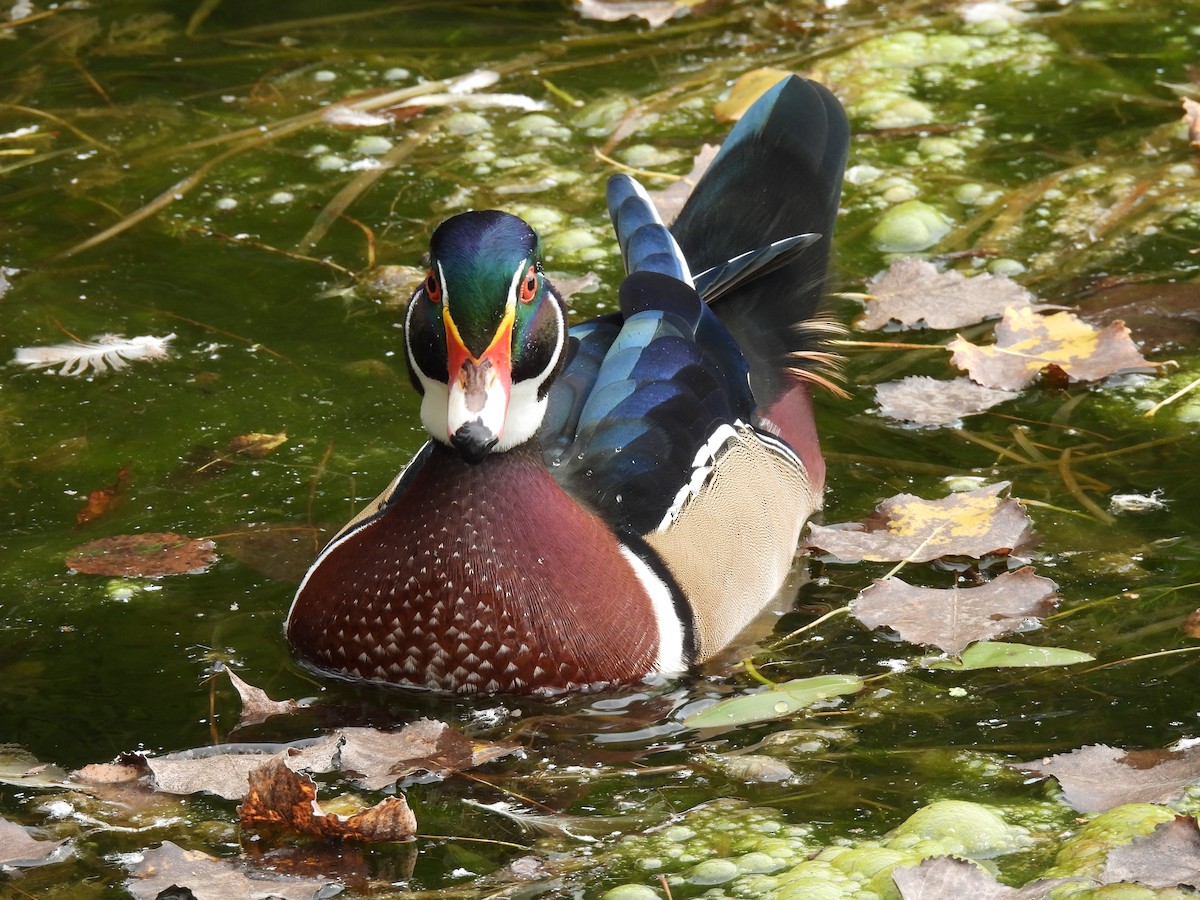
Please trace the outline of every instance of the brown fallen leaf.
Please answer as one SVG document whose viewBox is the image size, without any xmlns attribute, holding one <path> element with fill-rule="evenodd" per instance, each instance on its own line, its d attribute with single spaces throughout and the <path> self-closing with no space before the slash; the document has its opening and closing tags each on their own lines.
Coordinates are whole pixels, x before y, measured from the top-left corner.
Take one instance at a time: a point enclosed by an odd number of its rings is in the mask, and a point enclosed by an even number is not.
<svg viewBox="0 0 1200 900">
<path fill-rule="evenodd" d="M 1136 342 L 1146 353 L 1163 354 L 1195 349 L 1200 343 L 1200 284 L 1189 282 L 1121 283 L 1093 288 L 1075 301 L 1075 310 L 1084 320 L 1097 327 L 1103 327 L 1116 320 L 1124 321 Z"/>
<path fill-rule="evenodd" d="M 647 192 L 651 198 L 663 222 L 668 225 L 672 224 L 678 216 L 702 175 L 707 171 L 721 148 L 717 145 L 704 144 L 694 158 L 692 168 L 687 175 L 661 190 Z"/>
<path fill-rule="evenodd" d="M 242 679 L 231 669 L 223 664 L 218 663 L 214 671 L 225 671 L 232 685 L 239 694 L 242 705 L 238 728 L 260 723 L 273 716 L 292 713 L 308 705 L 294 699 L 279 701 L 272 700 L 264 690 L 249 684 Z"/>
<path fill-rule="evenodd" d="M 694 7 L 708 0 L 575 0 L 575 11 L 584 18 L 602 21 L 618 21 L 633 17 L 641 18 L 654 28 L 677 16 L 686 15 Z"/>
<path fill-rule="evenodd" d="M 941 500 L 930 501 L 908 494 L 898 495 L 879 504 L 874 513 L 862 522 L 829 526 L 811 525 L 807 545 L 830 554 L 843 562 L 875 561 L 880 562 L 925 562 L 945 556 L 964 556 L 980 558 L 990 555 L 1005 555 L 1030 547 L 1036 539 L 1030 518 L 1019 502 L 1000 496 L 1009 488 L 1009 482 L 1001 482 L 972 491 L 953 494 Z"/>
<path fill-rule="evenodd" d="M 161 757 L 146 757 L 145 762 L 152 775 L 152 785 L 156 791 L 175 794 L 211 793 L 229 800 L 241 800 L 248 794 L 250 773 L 271 761 L 280 761 L 289 768 L 321 773 L 338 770 L 337 755 L 341 742 L 336 732 L 303 746 L 283 745 L 276 753 L 264 752 L 259 745 L 250 745 L 251 749 L 231 745 L 173 754 Z"/>
<path fill-rule="evenodd" d="M 1200 156 L 1200 104 L 1189 98 L 1181 98 L 1184 113 L 1183 117 L 1188 129 L 1188 141 Z"/>
<path fill-rule="evenodd" d="M 74 548 L 65 558 L 67 568 L 79 573 L 119 577 L 154 577 L 178 574 L 196 574 L 204 571 L 217 560 L 212 540 L 192 539 L 173 533 L 151 533 L 132 535 L 120 535 L 99 539 Z"/>
<path fill-rule="evenodd" d="M 316 801 L 316 787 L 311 778 L 294 773 L 280 760 L 275 760 L 251 772 L 249 792 L 245 800 L 238 808 L 239 820 L 243 828 L 258 830 L 263 828 L 281 827 L 297 834 L 366 842 L 396 841 L 407 840 L 415 834 L 417 822 L 402 794 L 386 798 L 378 804 L 348 817 L 328 815 L 322 811 Z"/>
<path fill-rule="evenodd" d="M 772 68 L 760 68 L 742 74 L 734 83 L 727 97 L 714 105 L 714 113 L 718 122 L 729 123 L 739 120 L 749 107 L 767 91 L 794 73 L 788 70 Z"/>
<path fill-rule="evenodd" d="M 1154 371 L 1156 367 L 1144 358 L 1132 340 L 1124 323 L 1117 320 L 1099 332 L 1071 313 L 1061 312 L 1043 316 L 1030 308 L 1007 310 L 995 330 L 996 343 L 988 346 L 978 346 L 959 336 L 948 344 L 953 364 L 965 370 L 973 380 L 986 386 L 1006 390 L 1019 390 L 1029 385 L 1040 372 L 1048 367 L 1058 367 L 1073 381 L 1095 381 L 1117 373 Z"/>
<path fill-rule="evenodd" d="M 1181 815 L 1172 820 L 1161 823 L 1150 834 L 1134 838 L 1131 843 L 1116 847 L 1108 852 L 1099 880 L 1104 884 L 1132 882 L 1157 888 L 1169 888 L 1183 885 L 1200 890 L 1200 830 L 1194 817 Z"/>
<path fill-rule="evenodd" d="M 333 896 L 328 892 L 338 883 L 326 878 L 308 878 L 259 872 L 227 860 L 218 859 L 200 851 L 186 850 L 169 841 L 164 841 L 160 847 L 137 854 L 127 854 L 125 865 L 132 876 L 125 886 L 139 900 L 154 900 L 173 886 L 187 888 L 197 900 L 228 900 L 232 898 L 273 897 L 282 900 L 315 900 L 319 897 Z"/>
<path fill-rule="evenodd" d="M 996 390 L 978 384 L 965 376 L 947 381 L 925 376 L 909 376 L 899 380 L 875 385 L 875 392 L 880 414 L 898 421 L 928 427 L 955 425 L 965 416 L 982 412 L 1002 402 L 1019 397 L 1018 392 Z"/>
<path fill-rule="evenodd" d="M 287 434 L 286 429 L 275 434 L 253 432 L 235 437 L 227 444 L 226 451 L 231 454 L 241 455 L 254 459 L 263 458 L 287 442 Z"/>
<path fill-rule="evenodd" d="M 897 867 L 892 873 L 892 879 L 899 891 L 902 900 L 985 900 L 1043 900 L 1054 887 L 1079 880 L 1070 878 L 1038 879 L 1018 889 L 999 883 L 983 866 L 968 860 L 946 856 L 926 857 L 916 866 Z"/>
<path fill-rule="evenodd" d="M 894 325 L 904 328 L 953 329 L 1001 316 L 1006 309 L 1031 307 L 1039 302 L 1034 295 L 1006 276 L 985 273 L 969 277 L 955 270 L 940 271 L 931 262 L 913 257 L 903 257 L 894 261 L 887 269 L 873 277 L 868 284 L 865 311 L 853 324 L 857 329 L 871 331 Z"/>
<path fill-rule="evenodd" d="M 223 554 L 254 570 L 276 580 L 296 585 L 300 582 L 324 541 L 322 532 L 310 524 L 277 524 L 217 535 L 216 539 Z"/>
<path fill-rule="evenodd" d="M 1200 779 L 1200 746 L 1179 750 L 1124 750 L 1099 743 L 1032 762 L 1013 765 L 1015 769 L 1043 778 L 1054 777 L 1062 789 L 1064 802 L 1080 812 L 1098 813 L 1126 803 L 1167 803 L 1180 797 L 1187 786 Z"/>
<path fill-rule="evenodd" d="M 1180 629 L 1189 637 L 1195 639 L 1200 638 L 1200 608 L 1188 615 Z"/>
<path fill-rule="evenodd" d="M 360 775 L 355 782 L 370 790 L 381 790 L 418 772 L 426 772 L 439 777 L 474 768 L 514 752 L 519 748 L 509 745 L 475 741 L 440 721 L 421 719 L 404 727 L 400 732 L 388 733 L 371 728 L 347 727 L 338 732 L 343 741 L 339 755 L 342 770 Z"/>
<path fill-rule="evenodd" d="M 34 837 L 23 826 L 0 817 L 0 866 L 29 867 L 45 864 L 66 841 L 62 840 L 41 840 Z"/>
<path fill-rule="evenodd" d="M 98 519 L 123 502 L 130 475 L 129 466 L 123 466 L 118 470 L 115 481 L 111 485 L 89 493 L 85 507 L 76 514 L 76 520 L 77 526 L 85 526 Z"/>
<path fill-rule="evenodd" d="M 1035 574 L 1032 567 L 1026 566 L 1014 572 L 1006 572 L 980 587 L 940 589 L 915 587 L 897 578 L 877 580 L 851 603 L 850 613 L 871 629 L 886 625 L 908 642 L 937 647 L 947 653 L 958 654 L 971 643 L 1011 633 L 1030 620 L 1041 618 L 1054 610 L 1058 601 L 1055 582 Z"/>
</svg>

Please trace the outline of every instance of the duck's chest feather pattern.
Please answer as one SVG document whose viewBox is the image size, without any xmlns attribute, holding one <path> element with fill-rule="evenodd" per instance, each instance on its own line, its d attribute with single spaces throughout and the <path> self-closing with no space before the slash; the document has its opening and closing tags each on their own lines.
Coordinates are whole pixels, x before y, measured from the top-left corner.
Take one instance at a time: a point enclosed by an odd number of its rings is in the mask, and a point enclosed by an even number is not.
<svg viewBox="0 0 1200 900">
<path fill-rule="evenodd" d="M 553 479 L 534 448 L 494 455 L 473 466 L 433 441 L 413 462 L 403 476 L 377 503 L 376 511 L 351 524 L 326 550 L 301 587 L 289 616 L 288 637 L 319 666 L 351 677 L 463 692 L 519 692 L 573 689 L 628 682 L 659 670 L 679 670 L 687 637 L 675 611 L 671 590 L 647 563 L 622 544 L 603 521 L 570 498 Z"/>
</svg>

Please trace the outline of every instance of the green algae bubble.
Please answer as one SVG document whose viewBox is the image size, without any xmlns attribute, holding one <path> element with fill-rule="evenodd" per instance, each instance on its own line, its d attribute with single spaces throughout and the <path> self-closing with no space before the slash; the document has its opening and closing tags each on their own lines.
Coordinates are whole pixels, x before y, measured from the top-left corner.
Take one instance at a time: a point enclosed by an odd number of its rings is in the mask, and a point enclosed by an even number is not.
<svg viewBox="0 0 1200 900">
<path fill-rule="evenodd" d="M 958 853 L 973 859 L 986 858 L 1017 850 L 1029 841 L 1026 829 L 1008 823 L 995 812 L 982 805 L 966 801 L 945 800 L 932 803 L 918 810 L 895 830 L 886 845 L 894 849 L 939 849 L 945 853 Z"/>
<path fill-rule="evenodd" d="M 952 226 L 951 220 L 933 207 L 919 200 L 908 200 L 886 211 L 870 232 L 870 236 L 877 249 L 883 252 L 909 253 L 924 250 L 934 245 L 948 233 Z"/>
<path fill-rule="evenodd" d="M 712 859 L 699 863 L 686 876 L 689 883 L 699 885 L 713 885 L 722 884 L 731 880 L 740 874 L 737 864 L 731 860 L 725 859 Z"/>
<path fill-rule="evenodd" d="M 661 900 L 661 894 L 648 886 L 636 884 L 624 884 L 611 889 L 602 895 L 601 900 Z"/>
</svg>

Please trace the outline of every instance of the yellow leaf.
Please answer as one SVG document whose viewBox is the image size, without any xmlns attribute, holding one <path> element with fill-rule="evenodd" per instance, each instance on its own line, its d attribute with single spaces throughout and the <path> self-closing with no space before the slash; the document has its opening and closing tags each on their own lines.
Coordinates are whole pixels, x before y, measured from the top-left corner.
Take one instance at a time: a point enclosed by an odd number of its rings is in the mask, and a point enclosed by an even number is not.
<svg viewBox="0 0 1200 900">
<path fill-rule="evenodd" d="M 767 68 L 763 68 L 750 71 L 740 76 L 733 86 L 728 97 L 715 105 L 714 112 L 718 122 L 736 122 L 758 98 L 777 83 L 793 73 L 786 70 Z"/>
</svg>

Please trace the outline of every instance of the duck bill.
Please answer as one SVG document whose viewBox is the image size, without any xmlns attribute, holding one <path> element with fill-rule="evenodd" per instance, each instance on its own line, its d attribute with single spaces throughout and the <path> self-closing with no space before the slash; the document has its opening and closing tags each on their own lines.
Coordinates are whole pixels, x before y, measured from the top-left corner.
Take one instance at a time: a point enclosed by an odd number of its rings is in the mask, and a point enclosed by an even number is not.
<svg viewBox="0 0 1200 900">
<path fill-rule="evenodd" d="M 447 339 L 449 384 L 448 388 L 447 435 L 450 442 L 469 463 L 477 463 L 483 460 L 501 438 L 510 400 L 512 379 L 511 344 L 515 310 L 510 306 L 487 349 L 476 358 L 466 347 L 448 310 L 442 309 Z"/>
</svg>

